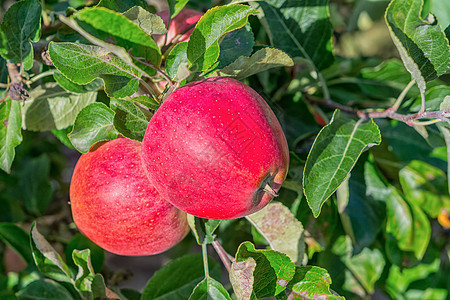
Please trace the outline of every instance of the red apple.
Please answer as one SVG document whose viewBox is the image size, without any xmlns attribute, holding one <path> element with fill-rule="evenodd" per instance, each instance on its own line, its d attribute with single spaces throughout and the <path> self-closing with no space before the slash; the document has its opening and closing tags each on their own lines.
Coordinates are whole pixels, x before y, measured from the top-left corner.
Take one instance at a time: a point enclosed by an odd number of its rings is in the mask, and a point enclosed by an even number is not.
<svg viewBox="0 0 450 300">
<path fill-rule="evenodd" d="M 106 250 L 116 254 L 125 255 L 148 255 L 160 253 L 172 247 L 184 238 L 189 230 L 185 213 L 179 210 L 163 199 L 149 182 L 142 166 L 140 152 L 142 143 L 124 138 L 120 138 L 102 144 L 89 152 L 82 155 L 77 163 L 72 177 L 70 189 L 70 198 L 73 218 L 79 230 L 95 243 Z"/>
<path fill-rule="evenodd" d="M 195 10 L 184 8 L 174 17 L 176 18 L 171 19 L 167 34 L 167 43 L 171 42 L 176 36 L 192 26 L 192 28 L 181 36 L 177 42 L 188 41 L 193 30 L 193 26 L 192 25 L 196 24 L 203 14 L 203 13 Z M 164 10 L 157 13 L 156 14 L 162 18 L 165 25 L 167 26 L 170 14 L 169 10 Z M 157 45 L 161 47 L 164 43 L 166 38 L 165 35 L 152 35 Z"/>
<path fill-rule="evenodd" d="M 143 164 L 152 183 L 164 198 L 183 211 L 202 218 L 217 219 L 228 219 L 241 217 L 252 213 L 264 207 L 275 196 L 286 176 L 289 157 L 287 142 L 279 123 L 269 106 L 253 89 L 234 79 L 222 77 L 216 77 L 188 84 L 178 89 L 169 96 L 153 116 L 146 131 L 142 146 Z"/>
</svg>

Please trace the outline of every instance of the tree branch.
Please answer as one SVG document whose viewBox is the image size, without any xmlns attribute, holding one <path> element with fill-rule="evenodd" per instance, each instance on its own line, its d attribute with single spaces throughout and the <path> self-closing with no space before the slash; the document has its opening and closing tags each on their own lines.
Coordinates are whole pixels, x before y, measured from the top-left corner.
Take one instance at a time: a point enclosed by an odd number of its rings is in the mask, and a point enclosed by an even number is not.
<svg viewBox="0 0 450 300">
<path fill-rule="evenodd" d="M 164 72 L 163 71 L 152 64 L 146 61 L 142 58 L 136 57 L 130 54 L 131 57 L 148 66 L 153 69 L 162 77 L 172 86 L 174 84 L 172 80 L 169 76 L 169 75 Z"/>
<path fill-rule="evenodd" d="M 399 96 L 393 106 L 381 111 L 375 111 L 355 109 L 351 107 L 340 104 L 330 99 L 323 99 L 315 97 L 303 92 L 303 96 L 308 103 L 328 107 L 334 109 L 338 109 L 344 112 L 363 118 L 388 118 L 401 121 L 411 126 L 414 125 L 428 125 L 443 121 L 450 121 L 450 107 L 449 109 L 434 111 L 422 111 L 422 108 L 419 112 L 410 114 L 401 114 L 396 112 L 409 89 L 414 85 L 414 81 L 411 81 L 405 88 Z M 427 121 L 419 121 L 425 119 Z"/>
<path fill-rule="evenodd" d="M 390 108 L 380 112 L 366 112 L 359 110 L 357 111 L 357 115 L 362 118 L 389 118 L 398 120 L 404 122 L 409 125 L 414 125 L 416 120 L 425 119 L 432 119 L 440 121 L 447 121 L 450 117 L 450 109 L 446 109 L 441 111 L 427 111 L 404 115 L 397 113 L 392 109 Z M 433 121 L 434 124 L 436 121 Z"/>
</svg>

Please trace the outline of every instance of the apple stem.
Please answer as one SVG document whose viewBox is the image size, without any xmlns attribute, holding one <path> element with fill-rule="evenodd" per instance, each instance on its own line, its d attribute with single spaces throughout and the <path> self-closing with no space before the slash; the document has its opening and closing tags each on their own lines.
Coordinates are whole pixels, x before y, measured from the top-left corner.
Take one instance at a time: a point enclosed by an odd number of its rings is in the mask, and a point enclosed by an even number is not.
<svg viewBox="0 0 450 300">
<path fill-rule="evenodd" d="M 279 196 L 277 192 L 270 186 L 271 185 L 267 183 L 264 187 L 263 190 L 269 194 L 273 197 L 277 197 Z"/>
</svg>

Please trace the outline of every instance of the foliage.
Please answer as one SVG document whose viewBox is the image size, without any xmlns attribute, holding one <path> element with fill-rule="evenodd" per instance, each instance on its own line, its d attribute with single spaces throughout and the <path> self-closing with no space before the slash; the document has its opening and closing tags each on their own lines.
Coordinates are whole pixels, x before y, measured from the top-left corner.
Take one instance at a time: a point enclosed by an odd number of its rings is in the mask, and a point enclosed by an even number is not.
<svg viewBox="0 0 450 300">
<path fill-rule="evenodd" d="M 8 7 L 2 1 L 0 33 L 0 235 L 0 298 L 8 299 L 253 299 L 274 297 L 278 299 L 366 299 L 377 291 L 393 299 L 448 299 L 450 204 L 449 187 L 450 125 L 450 4 L 442 0 L 338 1 L 267 0 L 253 1 L 168 0 L 165 4 L 173 19 L 185 6 L 205 13 L 196 25 L 188 42 L 168 41 L 160 48 L 151 36 L 167 32 L 154 6 L 145 1 L 21 0 Z M 187 83 L 211 76 L 229 76 L 243 81 L 263 96 L 278 117 L 288 141 L 290 153 L 289 173 L 276 199 L 259 212 L 241 219 L 220 221 L 189 217 L 192 234 L 165 255 L 171 261 L 147 278 L 148 284 L 139 291 L 121 288 L 118 275 L 108 268 L 104 251 L 78 232 L 73 224 L 68 203 L 70 174 L 79 153 L 87 152 L 95 143 L 123 136 L 140 141 L 153 114 L 172 91 Z M 188 254 L 200 246 L 203 254 Z M 218 255 L 206 255 L 209 248 L 214 248 Z"/>
</svg>

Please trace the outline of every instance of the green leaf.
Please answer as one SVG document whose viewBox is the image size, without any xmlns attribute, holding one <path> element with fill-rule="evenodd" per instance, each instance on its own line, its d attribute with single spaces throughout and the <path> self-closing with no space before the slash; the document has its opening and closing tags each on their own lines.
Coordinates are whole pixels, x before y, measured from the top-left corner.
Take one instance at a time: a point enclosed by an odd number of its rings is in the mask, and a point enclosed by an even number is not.
<svg viewBox="0 0 450 300">
<path fill-rule="evenodd" d="M 416 82 L 421 92 L 424 97 L 427 82 L 445 73 L 450 68 L 450 46 L 441 27 L 436 23 L 431 23 L 421 18 L 421 13 L 423 4 L 423 0 L 393 0 L 387 8 L 385 18 L 393 41 L 399 52 L 405 66 Z"/>
<path fill-rule="evenodd" d="M 190 0 L 169 0 L 167 1 L 169 6 L 170 16 L 171 19 L 175 17 L 185 6 L 188 2 Z"/>
<path fill-rule="evenodd" d="M 32 253 L 35 263 L 41 273 L 53 279 L 58 281 L 63 282 L 73 283 L 70 270 L 56 250 L 50 245 L 43 235 L 38 232 L 34 222 L 31 227 L 30 233 L 30 237 Z"/>
<path fill-rule="evenodd" d="M 152 110 L 156 110 L 160 107 L 160 103 L 159 103 L 154 99 L 150 97 L 143 95 L 130 99 L 132 100 L 131 101 L 138 103 Z"/>
<path fill-rule="evenodd" d="M 186 53 L 188 46 L 188 42 L 180 42 L 175 45 L 172 49 L 168 55 L 166 62 L 166 70 L 171 79 L 178 82 L 183 80 L 187 78 L 191 73 L 189 70 L 188 65 L 187 53 Z"/>
<path fill-rule="evenodd" d="M 95 273 L 97 273 L 101 271 L 104 264 L 105 256 L 105 251 L 90 240 L 82 234 L 75 234 L 67 245 L 65 249 L 65 255 L 66 261 L 68 265 L 74 268 L 76 267 L 72 257 L 73 250 L 80 250 L 89 249 L 91 253 L 91 258 L 92 267 Z"/>
<path fill-rule="evenodd" d="M 137 106 L 133 103 L 125 100 L 119 99 L 112 99 L 111 102 L 116 105 L 113 123 L 115 128 L 119 134 L 123 135 L 123 136 L 133 140 L 142 141 L 146 131 L 149 121 L 143 111 Z"/>
<path fill-rule="evenodd" d="M 257 250 L 251 242 L 243 242 L 239 247 L 236 253 L 235 261 L 240 262 L 244 261 L 251 257 L 256 261 L 256 267 L 253 273 L 254 281 L 253 290 L 257 298 L 271 297 L 277 295 L 283 291 L 288 283 L 293 278 L 295 271 L 295 266 L 288 256 L 279 252 L 271 250 Z"/>
<path fill-rule="evenodd" d="M 169 300 L 188 299 L 194 288 L 204 277 L 203 259 L 201 254 L 187 254 L 172 261 L 157 271 L 154 274 L 147 284 L 142 295 L 142 299 Z M 220 265 L 212 259 L 208 259 L 208 263 L 210 274 L 213 278 L 220 279 L 221 277 L 221 272 Z"/>
<path fill-rule="evenodd" d="M 447 152 L 447 161 L 450 161 L 450 128 L 442 123 L 440 123 L 439 126 L 438 126 L 445 140 Z M 447 164 L 448 187 L 448 191 L 450 194 L 450 164 Z M 450 95 L 449 97 L 445 97 L 448 102 L 447 104 L 450 106 Z M 446 101 L 444 99 L 443 105 Z"/>
<path fill-rule="evenodd" d="M 438 85 L 439 86 L 432 87 L 428 89 L 425 95 L 426 105 L 427 105 L 427 109 L 432 110 L 445 110 L 444 106 L 449 106 L 447 105 L 443 106 L 445 98 L 448 97 L 450 98 L 450 86 Z M 419 111 L 420 107 L 421 101 L 420 97 L 415 97 L 417 98 L 410 100 L 412 101 L 410 109 L 412 111 Z M 439 107 L 443 107 L 442 109 Z"/>
<path fill-rule="evenodd" d="M 228 5 L 226 6 L 217 6 L 207 11 L 198 22 L 190 37 L 187 49 L 187 56 L 189 63 L 189 68 L 195 71 L 204 71 L 209 69 L 215 64 L 219 57 L 219 53 L 220 49 L 219 44 L 219 40 L 227 33 L 242 27 L 247 23 L 247 19 L 250 14 L 256 14 L 255 10 L 248 6 L 242 5 Z"/>
<path fill-rule="evenodd" d="M 354 81 L 364 94 L 369 97 L 385 101 L 393 98 L 400 93 L 411 80 L 411 74 L 406 69 L 400 59 L 392 59 L 381 62 L 379 65 L 364 68 L 360 70 L 362 79 L 353 77 L 348 78 L 349 82 Z M 406 98 L 418 95 L 418 90 L 414 85 L 407 94 Z M 349 89 L 348 83 L 344 82 L 342 89 Z M 358 99 L 359 102 L 364 99 Z M 362 98 L 358 94 L 357 97 Z M 348 99 L 344 100 L 348 103 Z"/>
<path fill-rule="evenodd" d="M 231 269 L 229 273 L 230 282 L 232 286 L 237 299 L 244 300 L 252 300 L 257 298 L 253 292 L 254 277 L 253 276 L 256 266 L 256 261 L 251 257 L 243 261 L 239 262 L 234 261 L 231 266 Z"/>
<path fill-rule="evenodd" d="M 302 225 L 291 212 L 288 207 L 284 206 L 282 203 L 272 202 L 259 211 L 246 217 L 251 223 L 266 240 L 269 244 L 272 250 L 278 251 L 286 254 L 295 264 L 301 264 L 304 258 L 305 252 L 305 233 Z"/>
<path fill-rule="evenodd" d="M 106 298 L 107 299 L 121 299 L 120 296 L 110 289 L 106 287 L 104 277 L 100 274 L 95 274 L 95 275 L 92 282 L 92 292 L 94 299 L 98 299 L 98 298 L 102 299 Z"/>
<path fill-rule="evenodd" d="M 95 274 L 91 263 L 90 249 L 84 250 L 73 250 L 72 254 L 72 258 L 78 269 L 74 285 L 77 290 L 80 291 L 84 298 L 89 299 L 91 298 L 96 299 L 102 297 L 106 297 L 109 299 L 119 299 L 119 296 L 107 288 L 103 276 L 100 274 Z"/>
<path fill-rule="evenodd" d="M 138 291 L 131 289 L 125 288 L 120 290 L 120 294 L 126 298 L 124 299 L 131 300 L 140 300 L 141 298 L 141 293 Z"/>
<path fill-rule="evenodd" d="M 22 141 L 21 124 L 22 123 L 21 108 L 20 103 L 12 100 L 9 97 L 0 104 L 0 157 L 1 169 L 10 174 L 12 164 L 15 156 L 15 147 L 19 145 Z"/>
<path fill-rule="evenodd" d="M 64 300 L 69 300 L 73 299 L 73 298 L 69 291 L 65 289 L 62 285 L 50 280 L 39 279 L 34 281 L 30 283 L 20 290 L 18 292 L 16 295 L 18 300 L 32 300 L 41 299 Z"/>
<path fill-rule="evenodd" d="M 75 286 L 79 291 L 84 292 L 92 292 L 92 287 L 91 287 L 94 276 L 94 272 L 91 264 L 90 257 L 90 249 L 84 250 L 73 250 L 72 254 L 72 258 L 75 264 L 78 268 L 78 270 L 75 281 Z"/>
<path fill-rule="evenodd" d="M 371 245 L 374 241 L 382 226 L 385 217 L 384 213 L 385 209 L 384 199 L 391 192 L 381 180 L 373 162 L 367 159 L 367 156 L 363 155 L 350 173 L 350 178 L 343 183 L 336 192 L 338 209 L 345 232 L 351 237 L 356 253 L 359 253 L 362 249 Z"/>
<path fill-rule="evenodd" d="M 301 100 L 302 94 L 297 92 L 294 96 L 290 95 L 285 96 L 277 103 L 283 112 L 284 127 L 283 128 L 290 150 L 305 142 L 305 138 L 318 133 L 321 129 L 314 120 L 314 118 L 305 102 Z M 303 168 L 304 162 L 301 163 L 302 172 L 303 174 Z M 301 180 L 296 183 L 301 186 Z M 303 175 L 299 175 L 300 180 Z M 307 153 L 303 156 L 306 158 Z"/>
<path fill-rule="evenodd" d="M 450 203 L 450 198 L 448 195 L 448 188 L 446 174 L 441 170 L 422 161 L 413 161 L 409 164 L 400 170 L 399 177 L 400 183 L 406 199 L 410 203 L 418 206 L 432 218 L 436 218 L 440 214 L 446 203 Z"/>
<path fill-rule="evenodd" d="M 346 268 L 341 271 L 346 279 L 342 286 L 347 290 L 352 292 L 363 298 L 369 294 L 373 294 L 375 288 L 375 284 L 382 274 L 385 266 L 385 261 L 382 253 L 377 249 L 364 248 L 359 254 L 353 256 L 353 249 L 350 237 L 341 235 L 334 243 L 331 250 L 333 254 L 340 256 L 340 259 Z"/>
<path fill-rule="evenodd" d="M 76 20 L 72 18 L 64 17 L 63 15 L 59 15 L 59 19 L 65 24 L 74 30 L 82 36 L 82 40 L 86 40 L 92 44 L 102 48 L 107 51 L 116 56 L 125 64 L 130 68 L 137 71 L 141 73 L 146 73 L 143 70 L 134 64 L 133 59 L 125 48 L 116 45 L 109 42 L 108 37 L 105 38 L 105 40 L 100 39 L 93 35 L 88 32 L 78 24 Z M 111 59 L 107 58 L 108 62 Z"/>
<path fill-rule="evenodd" d="M 61 73 L 72 81 L 78 84 L 83 85 L 87 84 L 99 77 L 104 80 L 106 93 L 111 97 L 115 97 L 120 98 L 132 95 L 138 88 L 140 74 L 136 69 L 131 67 L 125 62 L 106 49 L 96 46 L 67 43 L 59 43 L 51 42 L 49 45 L 49 52 L 51 59 L 55 66 Z"/>
<path fill-rule="evenodd" d="M 441 264 L 439 258 L 435 258 L 432 262 L 428 263 L 423 263 L 415 267 L 409 268 L 402 268 L 398 266 L 393 265 L 389 270 L 388 276 L 386 280 L 386 291 L 391 295 L 392 299 L 399 299 L 407 290 L 409 285 L 415 282 L 419 282 L 426 278 L 430 278 L 432 274 L 438 272 L 440 264 Z M 434 299 L 432 298 L 421 298 L 424 299 Z"/>
<path fill-rule="evenodd" d="M 1 26 L 1 30 L 3 33 L 6 40 L 6 53 L 2 53 L 2 56 L 14 63 L 22 63 L 25 70 L 29 70 L 33 64 L 33 55 L 32 42 L 36 42 L 40 39 L 41 25 L 41 14 L 42 8 L 40 2 L 37 0 L 24 0 L 13 4 L 4 14 Z"/>
<path fill-rule="evenodd" d="M 442 288 L 428 288 L 424 290 L 410 288 L 405 294 L 405 299 L 412 300 L 432 299 L 435 300 L 444 300 L 448 299 L 448 289 Z"/>
<path fill-rule="evenodd" d="M 360 71 L 362 78 L 376 81 L 380 82 L 384 82 L 388 83 L 391 87 L 396 88 L 388 91 L 392 94 L 391 95 L 399 90 L 399 91 L 403 90 L 406 85 L 411 81 L 411 76 L 402 63 L 401 59 L 393 58 L 382 62 L 374 67 L 366 67 L 361 69 Z"/>
<path fill-rule="evenodd" d="M 217 281 L 210 277 L 207 277 L 198 284 L 194 289 L 191 295 L 190 294 L 189 300 L 211 299 L 212 300 L 231 300 L 231 297 L 221 283 Z"/>
<path fill-rule="evenodd" d="M 73 94 L 65 90 L 53 82 L 37 87 L 30 92 L 30 98 L 23 103 L 22 108 L 22 128 L 27 130 L 38 131 L 49 131 L 55 129 L 64 129 L 73 124 L 78 113 L 85 107 L 91 103 L 95 102 L 97 96 L 97 92 L 88 92 L 80 94 Z"/>
<path fill-rule="evenodd" d="M 237 59 L 242 56 L 250 56 L 252 52 L 255 41 L 254 40 L 254 36 L 250 26 L 248 24 L 241 28 L 228 33 L 224 37 L 220 45 L 220 52 L 218 60 L 219 62 L 218 68 L 221 69 L 226 66 L 233 62 Z"/>
<path fill-rule="evenodd" d="M 221 222 L 221 220 L 204 219 L 192 216 L 188 214 L 187 217 L 188 223 L 196 239 L 198 244 L 201 245 L 205 243 L 209 244 L 213 242 L 215 238 L 214 232 L 218 227 Z"/>
<path fill-rule="evenodd" d="M 137 25 L 131 21 L 125 16 L 121 14 L 105 8 L 99 7 L 85 8 L 73 15 L 78 23 L 85 31 L 99 39 L 123 48 L 133 56 L 137 58 L 141 58 L 158 68 L 160 62 L 161 56 L 160 50 L 151 36 L 147 34 Z M 137 60 L 133 60 L 136 65 L 147 72 L 150 76 L 156 74 L 155 69 L 151 68 Z"/>
<path fill-rule="evenodd" d="M 105 7 L 114 11 L 120 12 L 124 12 L 132 8 L 132 7 L 139 6 L 151 12 L 154 12 L 154 8 L 150 6 L 149 5 L 146 0 L 101 0 L 98 4 L 99 7 Z"/>
<path fill-rule="evenodd" d="M 332 46 L 332 25 L 329 18 L 328 0 L 319 0 L 312 3 L 307 1 L 297 0 L 282 1 L 278 0 L 269 0 L 265 1 L 260 1 L 254 6 L 259 5 L 263 13 L 262 22 L 269 36 L 272 46 L 285 52 L 292 57 L 302 57 L 308 60 L 319 70 L 325 69 L 332 64 L 334 60 Z"/>
<path fill-rule="evenodd" d="M 432 0 L 427 0 L 425 4 L 429 4 L 429 11 L 433 13 L 436 16 L 437 20 L 443 30 L 444 29 L 450 25 L 450 4 L 448 1 Z"/>
<path fill-rule="evenodd" d="M 72 131 L 72 126 L 66 127 L 68 128 L 57 130 L 59 129 L 55 129 L 51 131 L 54 136 L 63 144 L 67 147 L 71 149 L 75 149 L 75 148 L 70 141 L 68 137 L 69 132 Z"/>
<path fill-rule="evenodd" d="M 125 16 L 140 28 L 144 32 L 148 35 L 157 34 L 163 34 L 167 33 L 167 29 L 161 17 L 155 14 L 153 14 L 139 6 L 134 6 L 122 14 Z"/>
<path fill-rule="evenodd" d="M 285 66 L 293 66 L 294 64 L 291 58 L 287 54 L 280 50 L 272 48 L 267 47 L 259 50 L 250 57 L 241 56 L 235 61 L 218 72 L 219 76 L 230 76 L 240 80 L 260 72 L 273 68 Z"/>
<path fill-rule="evenodd" d="M 387 142 L 393 154 L 402 161 L 407 162 L 414 160 L 426 160 L 432 151 L 433 149 L 427 141 L 412 127 L 402 122 L 396 123 L 389 123 L 386 125 L 380 127 L 383 139 L 383 140 Z M 414 148 L 414 152 L 410 150 Z"/>
<path fill-rule="evenodd" d="M 102 103 L 93 103 L 82 109 L 76 118 L 72 132 L 68 135 L 70 140 L 76 149 L 83 153 L 88 152 L 90 147 L 97 142 L 102 141 L 115 139 L 118 135 L 113 125 L 114 115 L 114 111 Z"/>
<path fill-rule="evenodd" d="M 381 276 L 385 265 L 383 255 L 378 249 L 374 249 L 364 248 L 359 254 L 349 257 L 345 257 L 342 259 L 347 268 L 351 271 L 346 274 L 347 279 L 344 288 L 351 291 L 353 287 L 357 285 L 361 285 L 369 294 L 373 294 L 375 289 L 375 284 Z"/>
<path fill-rule="evenodd" d="M 80 85 L 73 82 L 68 79 L 65 76 L 58 72 L 56 72 L 52 75 L 57 83 L 68 92 L 77 93 L 85 93 L 95 91 L 99 89 L 99 88 L 103 86 L 103 82 L 102 80 L 98 78 L 85 85 Z"/>
<path fill-rule="evenodd" d="M 28 264 L 33 263 L 33 259 L 31 253 L 29 241 L 29 237 L 28 233 L 23 230 L 23 229 L 12 223 L 0 223 L 0 239 L 2 240 L 14 249 L 24 260 Z"/>
<path fill-rule="evenodd" d="M 27 167 L 20 170 L 19 177 L 19 183 L 17 187 L 20 198 L 23 202 L 28 212 L 40 216 L 46 211 L 52 199 L 53 193 L 54 191 L 49 179 L 50 171 L 50 158 L 44 153 L 37 157 L 29 159 L 26 163 Z"/>
<path fill-rule="evenodd" d="M 293 296 L 292 299 L 328 299 L 332 300 L 343 299 L 345 297 L 337 296 L 331 293 L 329 288 L 332 282 L 330 276 L 326 270 L 322 268 L 314 266 L 305 266 L 301 267 L 296 267 L 295 272 L 294 278 L 288 283 L 288 288 L 292 289 Z"/>
<path fill-rule="evenodd" d="M 421 209 L 416 204 L 408 204 L 397 190 L 392 186 L 393 191 L 387 201 L 387 212 L 386 233 L 392 235 L 397 242 L 397 246 L 400 250 L 413 252 L 415 256 L 418 260 L 421 260 L 428 246 L 430 240 L 431 230 L 428 219 Z"/>
<path fill-rule="evenodd" d="M 308 156 L 304 170 L 303 182 L 304 192 L 309 205 L 312 210 L 315 217 L 319 216 L 322 205 L 334 192 L 345 179 L 355 164 L 364 148 L 381 142 L 381 137 L 378 127 L 372 120 L 365 122 L 361 119 L 357 122 L 348 119 L 341 114 L 339 110 L 336 110 L 330 123 L 322 129 L 316 139 Z"/>
</svg>

